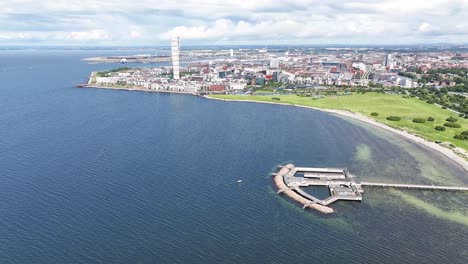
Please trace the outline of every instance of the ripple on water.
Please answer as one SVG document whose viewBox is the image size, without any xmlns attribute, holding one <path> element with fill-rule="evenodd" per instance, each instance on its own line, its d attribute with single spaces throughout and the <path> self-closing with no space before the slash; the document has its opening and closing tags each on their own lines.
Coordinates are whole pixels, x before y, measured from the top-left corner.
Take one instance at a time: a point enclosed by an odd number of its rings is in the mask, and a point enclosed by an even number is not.
<svg viewBox="0 0 468 264">
<path fill-rule="evenodd" d="M 423 165 L 430 163 L 450 174 L 442 178 L 466 183 L 466 176 L 440 156 L 379 131 L 319 111 L 283 106 L 219 102 L 188 96 L 70 88 L 91 71 L 111 67 L 107 65 L 89 65 L 80 61 L 81 53 L 41 56 L 30 53 L 10 59 L 0 56 L 1 61 L 14 66 L 27 61 L 36 69 L 19 79 L 0 72 L 2 82 L 1 97 L 10 99 L 0 105 L 0 120 L 8 125 L 0 127 L 0 224 L 0 263 L 384 263 L 467 263 L 468 227 L 434 216 L 386 190 L 367 189 L 363 203 L 335 203 L 337 213 L 331 217 L 303 211 L 300 207 L 275 193 L 268 175 L 276 165 L 288 162 L 306 166 L 327 167 L 348 167 L 351 172 L 366 180 L 373 179 L 400 182 L 437 182 L 438 170 L 426 175 Z M 451 198 L 454 211 L 466 204 L 466 196 L 457 194 L 452 197 L 427 194 L 407 193 L 426 203 L 433 199 L 437 208 Z M 60 70 L 61 75 L 50 74 Z"/>
</svg>

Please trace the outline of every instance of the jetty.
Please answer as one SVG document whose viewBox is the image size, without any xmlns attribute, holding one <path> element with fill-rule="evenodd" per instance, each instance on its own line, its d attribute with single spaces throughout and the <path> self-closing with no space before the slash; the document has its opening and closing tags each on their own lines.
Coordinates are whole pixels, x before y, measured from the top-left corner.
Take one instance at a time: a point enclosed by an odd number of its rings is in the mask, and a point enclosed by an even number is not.
<svg viewBox="0 0 468 264">
<path fill-rule="evenodd" d="M 434 190 L 453 191 L 468 191 L 468 187 L 441 186 L 429 185 L 407 184 L 401 184 L 383 183 L 361 182 L 360 185 L 363 186 L 375 187 L 392 188 L 414 189 L 425 190 Z"/>
<path fill-rule="evenodd" d="M 361 182 L 345 168 L 323 168 L 297 167 L 292 164 L 277 167 L 280 170 L 276 173 L 272 173 L 279 194 L 283 194 L 294 200 L 302 205 L 304 209 L 310 208 L 328 214 L 333 213 L 334 209 L 328 206 L 336 201 L 362 201 L 364 192 L 363 187 L 400 188 L 406 189 L 456 191 L 468 191 L 468 187 L 458 186 L 439 186 L 431 185 L 409 184 L 380 183 L 366 182 Z M 328 188 L 330 196 L 324 199 L 320 199 L 305 191 L 303 188 L 311 186 L 324 186 Z"/>
</svg>

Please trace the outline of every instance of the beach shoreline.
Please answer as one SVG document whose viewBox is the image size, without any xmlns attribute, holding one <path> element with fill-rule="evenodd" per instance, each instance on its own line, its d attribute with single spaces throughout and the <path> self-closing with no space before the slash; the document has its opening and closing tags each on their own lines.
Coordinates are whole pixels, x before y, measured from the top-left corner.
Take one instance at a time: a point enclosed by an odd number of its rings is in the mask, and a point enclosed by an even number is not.
<svg viewBox="0 0 468 264">
<path fill-rule="evenodd" d="M 468 172 L 468 160 L 459 155 L 465 155 L 463 156 L 468 157 L 468 153 L 464 150 L 462 153 L 458 154 L 451 149 L 440 145 L 434 142 L 429 141 L 416 135 L 410 133 L 404 130 L 400 130 L 389 126 L 383 123 L 381 123 L 361 114 L 352 112 L 351 111 L 332 109 L 325 109 L 308 106 L 271 102 L 252 100 L 226 99 L 222 98 L 216 98 L 207 96 L 203 96 L 204 98 L 214 100 L 234 102 L 244 102 L 255 103 L 272 104 L 305 108 L 311 109 L 334 114 L 345 117 L 360 121 L 383 129 L 394 133 L 400 136 L 413 142 L 418 143 L 427 147 L 442 154 L 448 158 L 455 162 Z M 463 150 L 459 150 L 460 152 Z"/>
</svg>

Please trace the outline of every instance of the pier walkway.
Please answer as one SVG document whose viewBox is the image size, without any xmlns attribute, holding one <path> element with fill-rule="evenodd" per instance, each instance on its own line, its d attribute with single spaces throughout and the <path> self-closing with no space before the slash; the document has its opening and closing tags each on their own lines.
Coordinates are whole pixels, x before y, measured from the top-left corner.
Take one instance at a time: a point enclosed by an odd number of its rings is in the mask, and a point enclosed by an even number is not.
<svg viewBox="0 0 468 264">
<path fill-rule="evenodd" d="M 335 210 L 327 206 L 337 201 L 343 200 L 352 201 L 362 201 L 363 187 L 399 188 L 404 189 L 429 190 L 456 191 L 468 191 L 468 187 L 460 186 L 443 186 L 416 184 L 402 184 L 371 182 L 361 182 L 353 175 L 346 170 L 348 169 L 295 167 L 292 163 L 287 165 L 278 167 L 279 169 L 278 173 L 273 173 L 274 180 L 278 188 L 278 193 L 283 193 L 303 205 L 303 208 L 311 208 L 324 213 L 331 213 Z M 320 199 L 302 189 L 304 187 L 310 187 L 313 186 L 324 186 L 328 188 L 330 196 L 324 199 Z"/>
<path fill-rule="evenodd" d="M 361 182 L 360 185 L 363 186 L 375 187 L 392 188 L 416 189 L 425 190 L 436 190 L 455 191 L 468 191 L 468 187 L 441 186 L 429 185 L 407 184 L 401 184 L 381 183 L 365 182 Z"/>
</svg>

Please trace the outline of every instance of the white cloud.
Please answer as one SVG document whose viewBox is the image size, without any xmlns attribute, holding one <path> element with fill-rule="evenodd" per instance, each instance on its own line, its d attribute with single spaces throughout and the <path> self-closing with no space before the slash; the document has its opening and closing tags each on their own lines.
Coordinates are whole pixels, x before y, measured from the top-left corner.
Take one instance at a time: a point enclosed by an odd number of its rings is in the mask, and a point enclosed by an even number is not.
<svg viewBox="0 0 468 264">
<path fill-rule="evenodd" d="M 140 31 L 134 30 L 130 32 L 130 38 L 136 39 L 144 37 L 143 36 L 143 35 Z"/>
<path fill-rule="evenodd" d="M 94 29 L 96 30 L 84 31 L 76 31 L 68 33 L 65 35 L 65 39 L 69 39 L 69 40 L 81 42 L 85 41 L 108 40 L 110 39 L 110 36 L 106 31 L 102 30 Z"/>
<path fill-rule="evenodd" d="M 289 0 L 285 1 L 269 0 L 244 1 L 234 0 L 141 0 L 136 3 L 127 1 L 109 0 L 96 1 L 92 0 L 71 1 L 67 0 L 0 0 L 0 39 L 2 43 L 15 42 L 19 43 L 31 40 L 47 43 L 64 44 L 72 43 L 119 44 L 165 44 L 171 35 L 178 35 L 187 40 L 196 43 L 283 43 L 287 42 L 302 43 L 368 43 L 439 42 L 448 39 L 459 42 L 468 42 L 468 28 L 465 22 L 468 11 L 468 0 L 343 0 Z"/>
<path fill-rule="evenodd" d="M 437 29 L 433 27 L 430 23 L 425 22 L 423 23 L 418 27 L 418 31 L 421 33 L 430 33 L 436 31 L 437 31 Z"/>
<path fill-rule="evenodd" d="M 30 39 L 33 37 L 31 35 L 23 33 L 15 33 L 3 32 L 5 33 L 0 33 L 0 40 L 15 40 L 19 39 L 23 40 Z"/>
<path fill-rule="evenodd" d="M 189 27 L 185 26 L 178 26 L 160 35 L 160 39 L 165 39 L 175 36 L 179 36 L 185 39 L 220 39 L 224 38 L 231 39 L 264 40 L 271 40 L 271 41 L 283 39 L 292 40 L 306 40 L 312 38 L 321 38 L 327 40 L 335 38 L 354 37 L 358 36 L 363 37 L 386 35 L 390 33 L 396 33 L 401 29 L 406 30 L 406 28 L 398 24 L 392 22 L 386 23 L 381 23 L 374 21 L 369 17 L 363 15 L 352 17 L 344 16 L 333 22 L 329 21 L 311 20 L 302 21 L 289 19 L 281 20 L 273 20 L 253 22 L 241 21 L 235 22 L 231 20 L 223 19 L 219 19 L 210 24 Z"/>
</svg>

